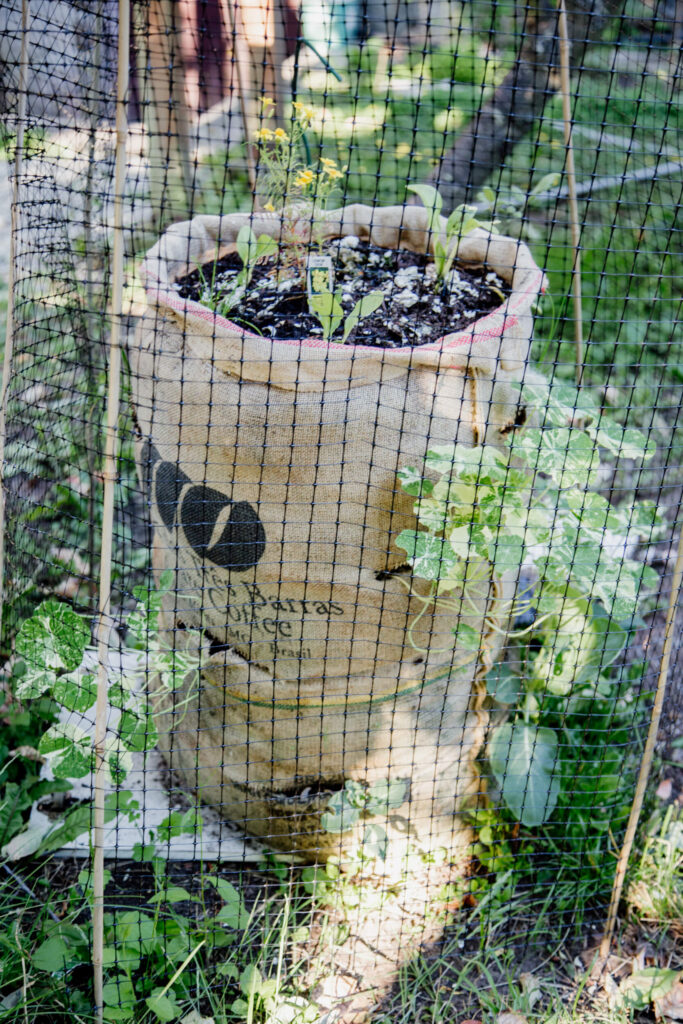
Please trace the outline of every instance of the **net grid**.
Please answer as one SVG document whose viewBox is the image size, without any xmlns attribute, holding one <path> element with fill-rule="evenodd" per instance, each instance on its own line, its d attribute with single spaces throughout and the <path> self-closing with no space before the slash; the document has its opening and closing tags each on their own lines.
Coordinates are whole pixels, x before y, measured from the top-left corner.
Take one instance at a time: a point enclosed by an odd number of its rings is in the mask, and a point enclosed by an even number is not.
<svg viewBox="0 0 683 1024">
<path fill-rule="evenodd" d="M 668 0 L 551 3 L 244 0 L 0 0 L 3 176 L 10 253 L 0 265 L 0 307 L 8 321 L 3 390 L 3 713 L 0 821 L 9 910 L 27 900 L 17 938 L 39 994 L 7 1006 L 8 1019 L 185 1020 L 279 1024 L 458 1018 L 483 1011 L 464 967 L 488 950 L 477 984 L 496 991 L 511 961 L 544 964 L 551 950 L 611 949 L 626 871 L 654 755 L 672 783 L 658 842 L 676 849 L 681 709 L 680 645 L 675 621 L 681 583 L 680 514 L 681 8 Z M 672 969 L 662 985 L 681 981 L 679 953 L 651 963 Z M 65 892 L 61 908 L 40 893 Z"/>
</svg>

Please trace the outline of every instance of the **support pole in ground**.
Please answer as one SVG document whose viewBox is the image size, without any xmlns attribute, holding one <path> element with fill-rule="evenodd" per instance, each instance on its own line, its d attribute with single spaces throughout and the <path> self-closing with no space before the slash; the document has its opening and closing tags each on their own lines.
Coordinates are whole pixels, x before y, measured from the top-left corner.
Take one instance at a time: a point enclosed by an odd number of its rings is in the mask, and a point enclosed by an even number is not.
<svg viewBox="0 0 683 1024">
<path fill-rule="evenodd" d="M 6 508 L 4 476 L 7 420 L 7 402 L 12 371 L 14 346 L 15 270 L 16 242 L 19 226 L 18 191 L 23 162 L 24 132 L 26 113 L 30 0 L 22 0 L 21 42 L 17 107 L 17 125 L 15 145 L 14 173 L 11 202 L 10 223 L 8 285 L 8 298 L 6 320 L 6 332 L 0 398 L 0 639 L 2 635 L 4 596 L 5 542 Z"/>
<path fill-rule="evenodd" d="M 103 1022 L 104 838 L 105 787 L 107 771 L 105 756 L 106 727 L 108 696 L 108 655 L 111 626 L 111 564 L 112 560 L 114 497 L 117 474 L 117 459 L 116 455 L 120 401 L 121 353 L 121 335 L 123 311 L 123 278 L 124 254 L 123 209 L 126 163 L 128 79 L 129 75 L 130 0 L 119 0 L 118 63 L 117 71 L 116 148 L 114 180 L 114 228 L 112 266 L 111 328 L 108 355 L 108 385 L 103 478 L 104 482 L 99 597 L 99 614 L 97 626 L 98 670 L 94 749 L 94 811 L 92 837 L 93 929 L 92 959 L 97 1020 Z"/>
<path fill-rule="evenodd" d="M 599 963 L 603 965 L 609 954 L 626 873 L 640 815 L 652 763 L 663 705 L 673 644 L 676 613 L 683 580 L 683 524 L 679 534 L 677 552 L 665 625 L 664 641 L 653 708 L 632 806 L 622 846 L 619 854 L 611 898 L 599 953 Z"/>
<path fill-rule="evenodd" d="M 562 99 L 565 149 L 566 153 L 565 168 L 567 183 L 573 256 L 572 267 L 572 282 L 576 369 L 576 379 L 577 387 L 581 385 L 583 373 L 583 341 L 580 230 L 572 129 L 571 91 L 570 76 L 570 46 L 566 8 L 564 0 L 559 0 L 559 13 L 558 24 L 560 63 L 560 88 Z"/>
</svg>

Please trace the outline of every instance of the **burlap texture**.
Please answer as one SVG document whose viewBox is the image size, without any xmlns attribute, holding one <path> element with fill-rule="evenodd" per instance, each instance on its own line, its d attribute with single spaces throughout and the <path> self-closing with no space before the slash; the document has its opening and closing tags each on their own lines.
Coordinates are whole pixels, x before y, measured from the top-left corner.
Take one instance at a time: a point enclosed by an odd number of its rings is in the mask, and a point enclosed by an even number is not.
<svg viewBox="0 0 683 1024">
<path fill-rule="evenodd" d="M 477 784 L 472 762 L 481 744 L 483 724 L 473 680 L 501 645 L 493 626 L 501 626 L 514 583 L 480 585 L 466 605 L 435 609 L 409 593 L 408 575 L 389 575 L 405 563 L 405 553 L 392 542 L 401 530 L 415 527 L 411 498 L 401 492 L 396 473 L 402 466 L 422 467 L 428 447 L 457 441 L 465 445 L 501 441 L 519 413 L 519 392 L 508 385 L 525 371 L 532 324 L 530 309 L 544 279 L 524 244 L 477 230 L 460 241 L 459 259 L 487 265 L 511 283 L 513 293 L 501 309 L 435 344 L 399 350 L 327 343 L 316 337 L 292 344 L 248 333 L 197 303 L 180 299 L 172 283 L 191 267 L 233 243 L 248 215 L 198 218 L 171 228 L 148 254 L 141 269 L 150 305 L 130 350 L 133 402 L 140 433 L 139 462 L 155 529 L 155 566 L 176 570 L 176 583 L 164 620 L 177 645 L 197 642 L 187 629 L 203 630 L 204 666 L 199 695 L 158 699 L 161 745 L 173 768 L 224 814 L 275 844 L 315 856 L 339 846 L 339 837 L 321 833 L 318 819 L 331 791 L 350 778 L 371 782 L 389 777 L 410 780 L 410 799 L 391 822 L 420 845 L 453 845 L 459 830 L 455 810 Z M 330 237 L 352 233 L 382 246 L 425 251 L 427 218 L 421 207 L 373 209 L 355 204 L 326 215 L 324 231 Z M 454 649 L 453 630 L 463 621 L 483 634 L 482 657 Z M 279 235 L 280 221 L 270 214 L 252 217 L 254 232 Z"/>
</svg>

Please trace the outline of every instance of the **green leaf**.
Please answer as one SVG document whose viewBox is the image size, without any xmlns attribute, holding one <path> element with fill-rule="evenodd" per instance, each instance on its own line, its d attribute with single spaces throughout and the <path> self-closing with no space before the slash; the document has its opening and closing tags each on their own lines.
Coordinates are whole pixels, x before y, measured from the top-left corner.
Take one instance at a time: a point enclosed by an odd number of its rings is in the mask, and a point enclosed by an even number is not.
<svg viewBox="0 0 683 1024">
<path fill-rule="evenodd" d="M 93 768 L 94 756 L 91 736 L 85 730 L 70 722 L 63 723 L 58 722 L 47 730 L 40 739 L 38 749 L 40 753 L 48 756 L 53 773 L 56 778 L 76 779 L 87 775 Z"/>
<path fill-rule="evenodd" d="M 34 968 L 41 971 L 52 973 L 58 973 L 81 958 L 78 954 L 62 936 L 56 935 L 43 942 L 32 954 L 31 961 Z"/>
<path fill-rule="evenodd" d="M 244 995 L 249 997 L 260 992 L 263 981 L 262 975 L 256 966 L 252 964 L 246 967 L 241 973 L 239 981 L 240 988 Z"/>
<path fill-rule="evenodd" d="M 486 683 L 487 693 L 499 703 L 512 706 L 517 704 L 518 699 L 524 692 L 523 680 L 505 663 L 497 663 L 489 672 L 486 677 Z"/>
<path fill-rule="evenodd" d="M 461 622 L 453 631 L 456 637 L 456 646 L 465 650 L 472 652 L 480 652 L 482 641 L 481 631 L 475 629 L 469 625 Z"/>
<path fill-rule="evenodd" d="M 154 747 L 157 740 L 157 732 L 152 717 L 148 715 L 146 707 L 126 708 L 121 714 L 118 730 L 122 744 L 131 752 L 143 752 Z"/>
<path fill-rule="evenodd" d="M 23 623 L 16 638 L 16 653 L 24 659 L 29 670 L 60 670 L 73 671 L 80 666 L 86 647 L 90 639 L 90 630 L 84 618 L 80 616 L 68 605 L 51 598 L 40 605 L 33 614 L 30 619 Z"/>
<path fill-rule="evenodd" d="M 344 317 L 344 312 L 337 295 L 328 291 L 314 294 L 309 296 L 309 309 L 318 319 L 322 327 L 325 340 L 329 341 L 341 323 Z"/>
<path fill-rule="evenodd" d="M 164 1022 L 169 1022 L 174 1020 L 180 1015 L 181 1009 L 178 1003 L 173 989 L 169 989 L 164 995 L 162 988 L 158 988 L 153 991 L 151 996 L 147 997 L 145 1001 L 148 1008 L 156 1015 L 158 1019 Z"/>
<path fill-rule="evenodd" d="M 548 474 L 555 482 L 559 488 L 578 487 L 585 488 L 594 482 L 595 472 L 599 465 L 599 457 L 594 444 L 587 435 L 574 429 L 561 427 L 556 427 L 544 430 L 532 428 L 512 436 L 511 453 L 522 459 L 529 468 Z"/>
<path fill-rule="evenodd" d="M 66 709 L 73 712 L 82 713 L 89 709 L 95 703 L 97 695 L 97 684 L 94 675 L 79 669 L 71 673 L 56 678 L 52 686 L 52 697 Z"/>
<path fill-rule="evenodd" d="M 366 856 L 385 860 L 388 848 L 388 836 L 385 828 L 378 824 L 367 824 L 364 829 L 362 843 L 363 852 Z"/>
<path fill-rule="evenodd" d="M 409 784 L 408 780 L 398 779 L 396 780 L 383 780 L 372 783 L 368 791 L 366 809 L 369 814 L 384 814 L 390 809 L 398 808 L 404 803 L 407 797 Z"/>
<path fill-rule="evenodd" d="M 556 805 L 560 789 L 557 760 L 558 744 L 557 734 L 552 729 L 517 723 L 500 725 L 494 730 L 489 744 L 488 755 L 491 768 L 501 789 L 505 802 L 518 821 L 528 827 L 538 827 L 550 817 Z"/>
<path fill-rule="evenodd" d="M 411 530 L 403 530 L 395 540 L 396 545 L 406 551 L 407 556 L 415 574 L 423 579 L 432 581 L 447 577 L 457 562 L 457 558 L 451 546 L 446 538 L 438 538 L 428 533 L 418 532 Z"/>
<path fill-rule="evenodd" d="M 432 481 L 424 480 L 418 470 L 413 467 L 406 467 L 398 471 L 397 476 L 401 484 L 403 490 L 408 494 L 412 496 L 418 497 L 423 494 L 430 494 L 433 487 Z"/>
<path fill-rule="evenodd" d="M 380 291 L 373 291 L 364 296 L 355 305 L 346 319 L 342 339 L 342 343 L 346 342 L 351 332 L 360 320 L 370 315 L 378 309 L 384 303 L 384 294 Z"/>
<path fill-rule="evenodd" d="M 114 1007 L 123 1008 L 128 1005 L 133 1006 L 136 1002 L 136 995 L 131 981 L 125 975 L 120 975 L 106 982 L 103 988 L 103 1000 L 105 1005 Z"/>
<path fill-rule="evenodd" d="M 407 186 L 408 191 L 415 193 L 420 199 L 424 206 L 430 214 L 428 224 L 428 231 L 434 233 L 438 233 L 439 227 L 439 220 L 443 204 L 443 201 L 437 189 L 432 186 L 424 184 L 412 184 Z"/>
<path fill-rule="evenodd" d="M 681 978 L 681 972 L 670 969 L 652 967 L 636 971 L 621 982 L 617 996 L 617 1001 L 620 1007 L 642 1010 L 647 1010 L 651 1004 L 669 993 Z"/>
<path fill-rule="evenodd" d="M 346 805 L 340 813 L 327 811 L 322 813 L 320 819 L 322 828 L 326 831 L 332 833 L 340 833 L 351 830 L 359 819 L 361 813 L 359 809 Z"/>
<path fill-rule="evenodd" d="M 193 896 L 184 888 L 180 886 L 170 886 L 150 898 L 147 902 L 151 905 L 162 903 L 174 904 L 182 901 L 199 902 L 197 897 Z"/>
<path fill-rule="evenodd" d="M 587 425 L 585 429 L 589 436 L 616 456 L 626 458 L 648 460 L 653 457 L 656 447 L 653 441 L 649 439 L 639 430 L 632 428 L 624 428 L 602 416 L 596 423 Z"/>
<path fill-rule="evenodd" d="M 489 559 L 494 565 L 496 574 L 500 577 L 507 573 L 516 572 L 523 563 L 525 550 L 525 546 L 522 540 L 514 534 L 499 532 L 489 546 Z"/>
<path fill-rule="evenodd" d="M 249 914 L 244 904 L 241 894 L 230 882 L 218 876 L 207 876 L 206 880 L 215 886 L 224 904 L 215 919 L 233 929 L 242 929 L 246 927 L 249 921 Z"/>
</svg>

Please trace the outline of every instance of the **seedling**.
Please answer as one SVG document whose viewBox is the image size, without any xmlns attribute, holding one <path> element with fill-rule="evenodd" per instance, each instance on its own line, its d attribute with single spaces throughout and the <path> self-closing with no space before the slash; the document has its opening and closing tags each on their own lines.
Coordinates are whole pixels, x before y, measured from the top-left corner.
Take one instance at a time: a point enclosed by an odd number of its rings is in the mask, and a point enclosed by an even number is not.
<svg viewBox="0 0 683 1024">
<path fill-rule="evenodd" d="M 200 301 L 222 316 L 227 316 L 244 295 L 250 283 L 257 264 L 263 259 L 275 256 L 278 251 L 277 241 L 266 233 L 257 237 L 250 225 L 244 225 L 237 234 L 236 248 L 244 266 L 236 276 L 230 289 L 215 291 L 215 284 L 217 261 L 215 261 L 210 285 L 206 282 L 202 270 L 198 268 L 203 287 Z"/>
<path fill-rule="evenodd" d="M 441 225 L 441 213 L 443 206 L 443 200 L 437 189 L 428 185 L 409 185 L 408 189 L 418 195 L 429 214 L 428 232 L 433 238 L 434 263 L 438 279 L 442 284 L 446 283 L 452 270 L 457 253 L 459 240 L 478 227 L 490 231 L 496 231 L 495 223 L 479 221 L 476 216 L 477 208 L 464 204 L 455 208 L 448 217 L 445 230 L 446 242 L 442 242 Z"/>
<path fill-rule="evenodd" d="M 319 321 L 323 329 L 323 335 L 326 341 L 330 341 L 338 328 L 343 322 L 342 344 L 346 342 L 350 334 L 360 321 L 374 312 L 381 306 L 384 300 L 384 294 L 379 291 L 370 292 L 359 300 L 345 319 L 343 309 L 341 305 L 341 292 L 322 291 L 309 296 L 309 310 Z"/>
</svg>

